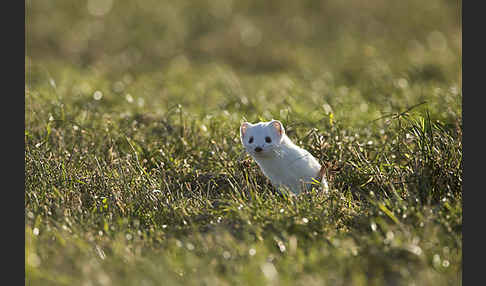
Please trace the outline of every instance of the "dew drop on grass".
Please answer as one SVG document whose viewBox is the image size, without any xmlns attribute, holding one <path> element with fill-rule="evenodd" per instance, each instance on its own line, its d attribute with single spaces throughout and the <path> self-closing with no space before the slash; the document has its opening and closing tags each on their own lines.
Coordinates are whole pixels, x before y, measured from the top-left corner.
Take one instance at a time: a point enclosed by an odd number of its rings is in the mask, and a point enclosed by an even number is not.
<svg viewBox="0 0 486 286">
<path fill-rule="evenodd" d="M 103 96 L 102 92 L 98 90 L 93 93 L 93 98 L 96 100 L 101 100 L 101 99 Z"/>
<path fill-rule="evenodd" d="M 370 226 L 371 226 L 372 231 L 376 231 L 377 227 L 376 223 L 372 222 Z"/>
<path fill-rule="evenodd" d="M 409 249 L 409 251 L 415 254 L 415 255 L 420 256 L 422 252 L 422 250 L 419 246 L 415 245 L 410 245 L 408 249 Z"/>
<path fill-rule="evenodd" d="M 406 89 L 408 87 L 408 83 L 407 79 L 403 78 L 401 78 L 397 80 L 396 84 L 398 87 L 402 89 Z"/>
<path fill-rule="evenodd" d="M 243 96 L 240 98 L 240 100 L 243 105 L 247 105 L 249 102 L 247 97 Z"/>
<path fill-rule="evenodd" d="M 433 263 L 435 266 L 439 266 L 441 262 L 441 259 L 439 254 L 434 254 L 433 259 Z"/>
<path fill-rule="evenodd" d="M 56 85 L 56 84 L 55 80 L 51 78 L 49 80 L 49 84 L 54 88 L 58 87 Z"/>
</svg>

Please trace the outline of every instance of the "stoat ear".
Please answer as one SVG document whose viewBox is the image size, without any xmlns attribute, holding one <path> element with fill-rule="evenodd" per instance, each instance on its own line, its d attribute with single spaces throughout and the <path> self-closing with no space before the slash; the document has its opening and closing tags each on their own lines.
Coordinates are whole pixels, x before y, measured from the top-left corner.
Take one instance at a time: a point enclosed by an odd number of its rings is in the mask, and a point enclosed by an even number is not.
<svg viewBox="0 0 486 286">
<path fill-rule="evenodd" d="M 283 136 L 281 135 L 285 134 L 285 130 L 282 123 L 280 121 L 276 120 L 272 120 L 271 123 L 272 125 L 280 136 Z"/>
<path fill-rule="evenodd" d="M 247 130 L 250 126 L 250 123 L 246 122 L 243 122 L 240 127 L 240 139 L 243 141 L 245 135 Z"/>
</svg>

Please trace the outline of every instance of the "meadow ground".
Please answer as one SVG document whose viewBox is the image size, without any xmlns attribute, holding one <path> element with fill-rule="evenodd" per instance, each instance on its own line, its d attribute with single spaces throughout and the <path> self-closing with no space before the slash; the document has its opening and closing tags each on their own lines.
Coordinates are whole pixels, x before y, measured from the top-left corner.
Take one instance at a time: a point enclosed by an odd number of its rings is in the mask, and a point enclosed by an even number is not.
<svg viewBox="0 0 486 286">
<path fill-rule="evenodd" d="M 180 1 L 86 1 L 77 3 L 26 1 L 25 173 L 25 285 L 462 285 L 462 99 L 460 2 L 439 0 L 365 4 L 361 1 Z M 248 155 L 244 154 L 238 134 L 242 120 L 253 122 L 273 119 L 282 121 L 291 140 L 305 148 L 328 167 L 329 195 L 313 192 L 291 197 L 277 194 Z"/>
</svg>

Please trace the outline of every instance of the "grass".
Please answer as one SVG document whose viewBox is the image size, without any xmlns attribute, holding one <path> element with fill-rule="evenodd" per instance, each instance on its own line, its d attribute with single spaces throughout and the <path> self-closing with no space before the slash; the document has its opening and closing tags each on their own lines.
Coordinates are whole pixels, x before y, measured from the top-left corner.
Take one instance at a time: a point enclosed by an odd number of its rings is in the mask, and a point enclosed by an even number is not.
<svg viewBox="0 0 486 286">
<path fill-rule="evenodd" d="M 455 15 L 458 3 L 409 1 L 410 6 L 391 7 L 383 3 L 364 8 L 355 0 L 349 5 L 362 11 L 361 18 L 334 0 L 315 8 L 311 1 L 276 10 L 274 1 L 261 7 L 258 1 L 237 1 L 229 11 L 201 1 L 196 4 L 154 4 L 153 9 L 137 9 L 123 21 L 121 16 L 136 4 L 115 3 L 110 14 L 98 19 L 74 4 L 51 7 L 46 3 L 28 3 L 27 20 L 25 117 L 25 285 L 462 285 L 462 105 L 460 55 L 460 28 L 453 18 L 440 15 Z M 281 119 L 291 140 L 313 153 L 328 169 L 329 195 L 311 192 L 293 198 L 277 194 L 250 157 L 245 154 L 239 140 L 239 127 L 242 120 L 252 121 Z M 283 19 L 295 12 L 287 30 L 277 26 L 258 11 L 271 11 L 272 19 Z M 61 27 L 68 24 L 91 35 L 89 40 L 66 35 Z M 245 27 L 241 47 L 233 48 L 232 27 Z M 161 27 L 167 27 L 159 36 L 175 46 L 154 50 Z M 254 34 L 270 35 L 274 45 L 262 36 L 256 49 Z M 53 25 L 41 19 L 50 8 Z M 148 16 L 162 12 L 168 17 L 156 18 Z M 385 28 L 392 24 L 400 36 Z M 328 18 L 318 18 L 316 8 Z M 340 16 L 348 16 L 346 26 Z M 275 46 L 291 47 L 275 51 Z"/>
</svg>

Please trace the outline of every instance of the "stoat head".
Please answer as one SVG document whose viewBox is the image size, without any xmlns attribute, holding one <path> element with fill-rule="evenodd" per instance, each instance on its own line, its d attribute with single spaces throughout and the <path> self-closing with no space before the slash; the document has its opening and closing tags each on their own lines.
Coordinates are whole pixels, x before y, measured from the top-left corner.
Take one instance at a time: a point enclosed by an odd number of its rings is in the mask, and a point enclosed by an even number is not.
<svg viewBox="0 0 486 286">
<path fill-rule="evenodd" d="M 285 130 L 281 122 L 277 120 L 273 120 L 268 122 L 261 122 L 254 124 L 246 122 L 242 123 L 240 127 L 240 139 L 247 152 L 254 157 L 264 157 L 271 156 L 273 151 L 281 144 L 285 134 Z"/>
</svg>

